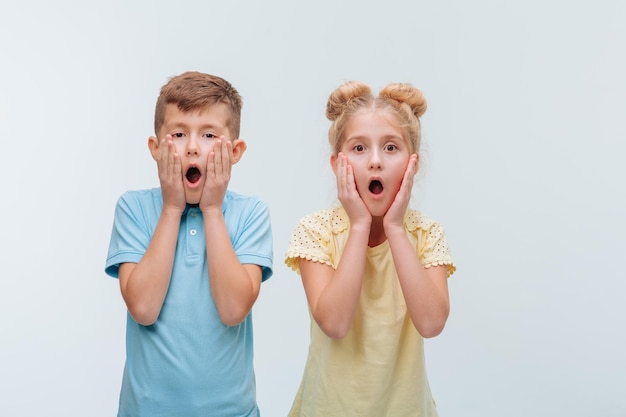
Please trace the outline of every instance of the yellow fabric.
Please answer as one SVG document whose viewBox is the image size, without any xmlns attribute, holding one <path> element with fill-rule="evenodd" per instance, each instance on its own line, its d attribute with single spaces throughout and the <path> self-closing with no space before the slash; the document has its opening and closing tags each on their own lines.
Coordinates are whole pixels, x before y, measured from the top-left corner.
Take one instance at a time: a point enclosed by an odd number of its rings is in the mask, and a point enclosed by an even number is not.
<svg viewBox="0 0 626 417">
<path fill-rule="evenodd" d="M 289 417 L 437 417 L 437 410 L 429 388 L 424 362 L 423 339 L 410 320 L 391 254 L 388 241 L 368 250 L 364 279 L 358 309 L 351 329 L 345 338 L 338 340 L 327 337 L 311 316 L 311 341 L 303 378 L 290 413 Z M 298 260 L 302 258 L 325 263 L 336 269 L 348 236 L 349 220 L 343 208 L 337 207 L 316 212 L 301 219 L 292 236 L 284 262 L 299 274 Z M 405 219 L 407 234 L 418 252 L 423 266 L 448 265 L 448 276 L 455 271 L 442 225 L 415 210 L 409 210 Z"/>
</svg>

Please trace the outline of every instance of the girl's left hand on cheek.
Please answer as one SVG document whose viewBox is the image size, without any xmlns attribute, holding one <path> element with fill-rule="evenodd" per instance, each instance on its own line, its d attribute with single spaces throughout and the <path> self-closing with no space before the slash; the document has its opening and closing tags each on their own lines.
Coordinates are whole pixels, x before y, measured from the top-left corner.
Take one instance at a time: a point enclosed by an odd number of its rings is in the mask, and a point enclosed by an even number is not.
<svg viewBox="0 0 626 417">
<path fill-rule="evenodd" d="M 386 225 L 391 225 L 393 224 L 402 226 L 403 225 L 405 213 L 408 208 L 412 193 L 413 181 L 414 177 L 417 172 L 417 155 L 413 154 L 410 158 L 400 187 L 392 204 L 384 217 L 384 221 Z"/>
<path fill-rule="evenodd" d="M 222 136 L 214 142 L 213 149 L 209 152 L 207 164 L 205 183 L 200 202 L 200 209 L 206 208 L 215 207 L 221 211 L 222 204 L 225 193 L 229 183 L 231 172 L 233 158 L 232 143 L 223 136 Z"/>
</svg>

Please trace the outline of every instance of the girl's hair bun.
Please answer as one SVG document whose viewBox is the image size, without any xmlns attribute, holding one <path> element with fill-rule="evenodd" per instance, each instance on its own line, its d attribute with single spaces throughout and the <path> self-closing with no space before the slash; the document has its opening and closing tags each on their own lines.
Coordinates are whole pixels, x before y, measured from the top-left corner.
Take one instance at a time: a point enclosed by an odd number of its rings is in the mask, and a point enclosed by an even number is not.
<svg viewBox="0 0 626 417">
<path fill-rule="evenodd" d="M 366 84 L 359 81 L 350 81 L 343 84 L 331 93 L 328 100 L 326 108 L 326 117 L 331 121 L 335 120 L 345 111 L 347 104 L 354 100 L 358 101 L 364 98 L 371 98 L 371 88 Z"/>
<path fill-rule="evenodd" d="M 399 104 L 406 103 L 411 109 L 414 115 L 419 118 L 420 116 L 424 114 L 427 108 L 427 103 L 421 90 L 408 83 L 393 83 L 387 85 L 380 91 L 379 96 L 382 98 L 386 98 L 398 102 Z"/>
</svg>

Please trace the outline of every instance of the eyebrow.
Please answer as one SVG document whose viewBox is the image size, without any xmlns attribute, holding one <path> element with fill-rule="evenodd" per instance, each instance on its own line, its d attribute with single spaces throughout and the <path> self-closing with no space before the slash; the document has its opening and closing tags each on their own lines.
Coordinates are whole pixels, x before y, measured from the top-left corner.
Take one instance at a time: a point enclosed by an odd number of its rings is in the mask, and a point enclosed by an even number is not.
<svg viewBox="0 0 626 417">
<path fill-rule="evenodd" d="M 204 124 L 199 126 L 199 130 L 210 129 L 223 130 L 228 128 L 225 126 L 221 127 L 217 125 L 213 124 Z M 191 125 L 181 122 L 170 124 L 164 126 L 169 129 L 174 128 L 189 128 L 190 126 Z"/>
<path fill-rule="evenodd" d="M 359 141 L 372 140 L 369 136 L 363 135 L 356 135 L 358 136 L 354 136 L 347 138 L 346 137 L 345 143 L 347 143 L 355 141 Z M 402 136 L 394 135 L 386 135 L 381 138 L 385 141 L 388 140 L 399 140 L 403 142 L 405 142 L 404 138 Z"/>
</svg>

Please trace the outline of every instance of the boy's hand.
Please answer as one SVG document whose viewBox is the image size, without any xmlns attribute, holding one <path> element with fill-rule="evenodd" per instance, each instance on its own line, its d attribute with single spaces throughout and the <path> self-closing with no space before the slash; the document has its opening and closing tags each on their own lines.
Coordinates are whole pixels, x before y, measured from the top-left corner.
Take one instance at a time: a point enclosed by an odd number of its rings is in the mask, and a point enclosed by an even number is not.
<svg viewBox="0 0 626 417">
<path fill-rule="evenodd" d="M 410 201 L 413 184 L 413 179 L 417 171 L 417 155 L 413 154 L 410 158 L 400 187 L 393 202 L 384 217 L 383 222 L 385 229 L 390 226 L 398 226 L 403 227 L 404 217 Z"/>
<path fill-rule="evenodd" d="M 338 198 L 345 210 L 349 218 L 352 225 L 362 222 L 363 223 L 371 224 L 371 214 L 359 194 L 356 187 L 355 180 L 352 168 L 349 164 L 347 158 L 343 153 L 339 153 L 336 160 L 336 170 L 335 170 L 337 181 Z"/>
<path fill-rule="evenodd" d="M 171 209 L 182 213 L 186 206 L 186 200 L 183 183 L 182 169 L 180 157 L 177 153 L 171 135 L 167 134 L 163 139 L 158 146 L 157 157 L 156 159 L 158 170 L 159 179 L 162 191 L 163 201 L 163 209 Z"/>
<path fill-rule="evenodd" d="M 201 210 L 216 209 L 221 213 L 223 200 L 229 183 L 231 172 L 233 158 L 232 143 L 223 136 L 222 136 L 214 142 L 213 149 L 208 156 L 205 182 L 199 206 Z"/>
</svg>

